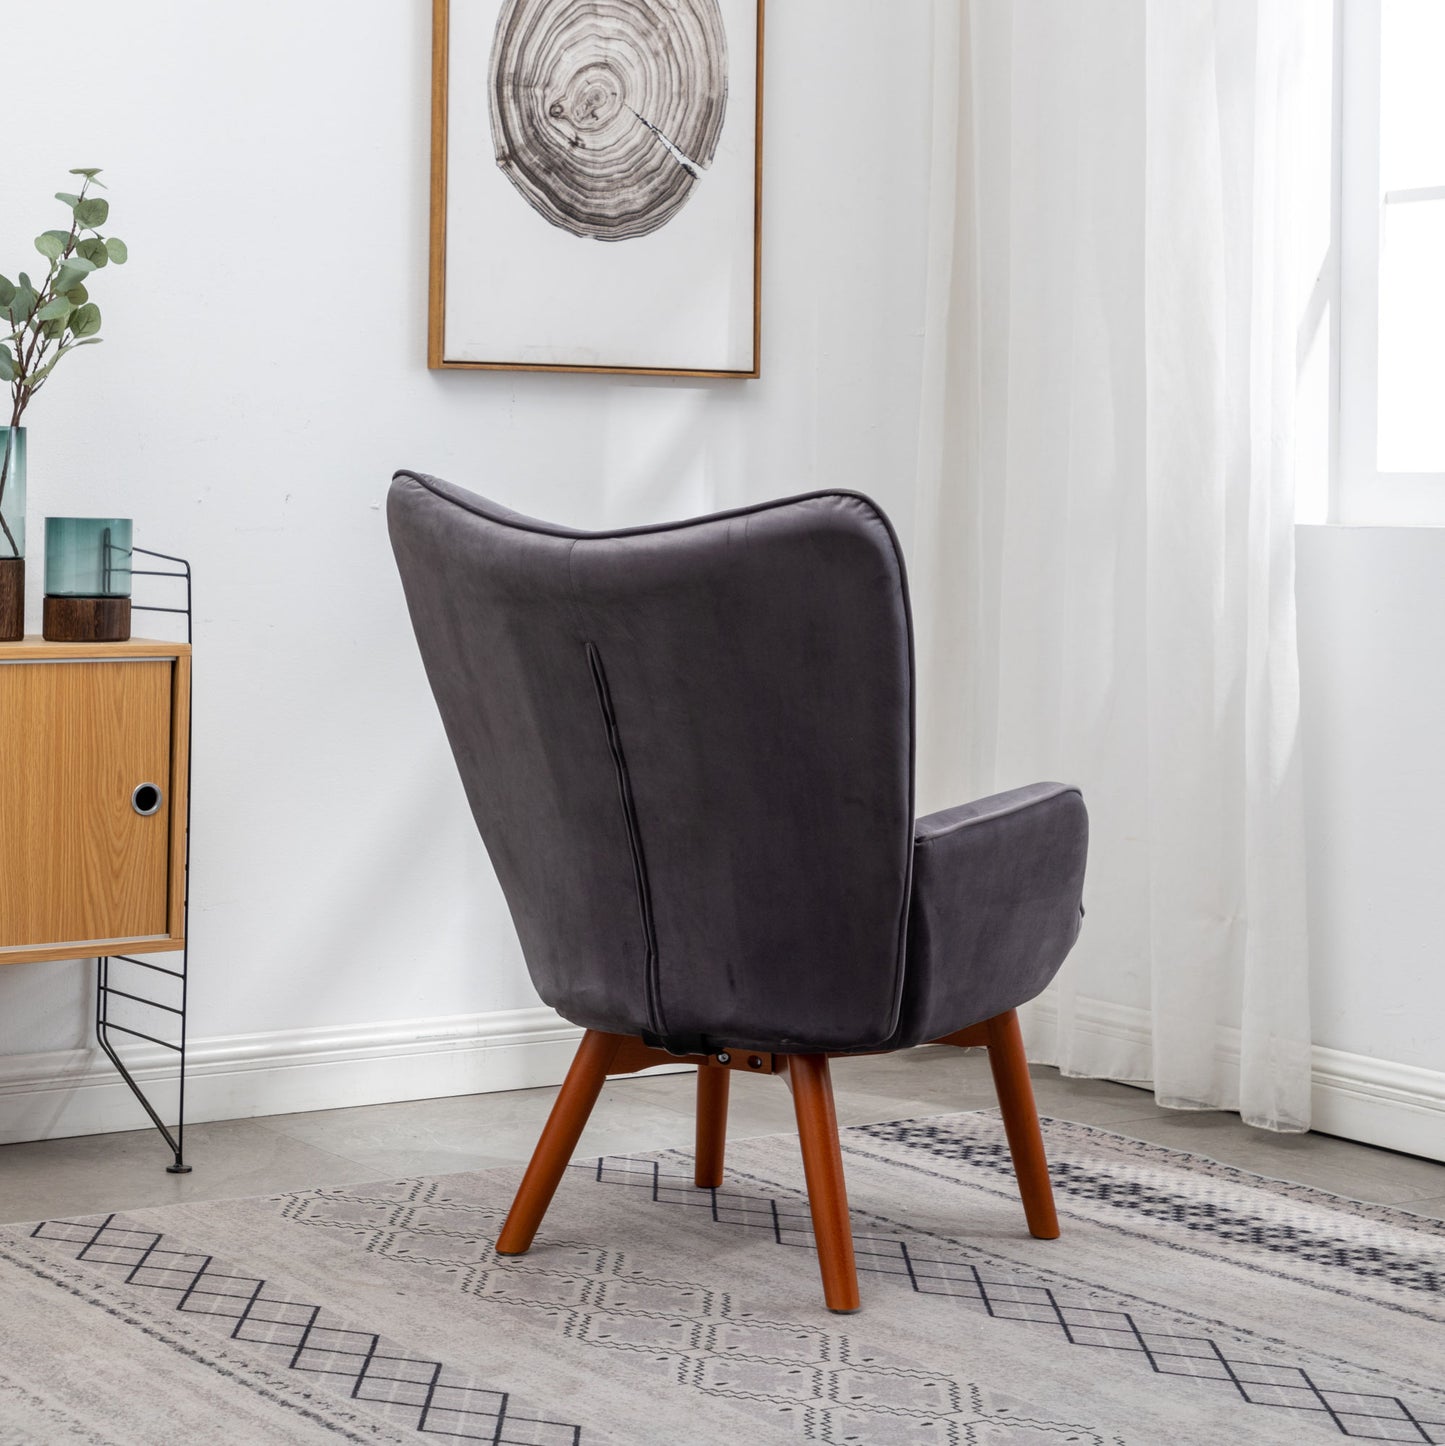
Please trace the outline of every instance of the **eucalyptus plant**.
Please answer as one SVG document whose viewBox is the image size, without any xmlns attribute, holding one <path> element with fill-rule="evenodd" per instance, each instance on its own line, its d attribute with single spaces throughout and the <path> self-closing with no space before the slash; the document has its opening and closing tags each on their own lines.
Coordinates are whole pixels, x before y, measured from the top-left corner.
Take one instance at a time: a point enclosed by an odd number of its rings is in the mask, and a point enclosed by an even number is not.
<svg viewBox="0 0 1445 1446">
<path fill-rule="evenodd" d="M 127 246 L 118 238 L 100 233 L 109 216 L 109 201 L 89 194 L 94 189 L 105 189 L 98 168 L 75 168 L 68 173 L 82 178 L 77 193 L 55 193 L 71 214 L 69 228 L 48 230 L 35 238 L 35 247 L 47 264 L 46 276 L 38 285 L 23 271 L 15 283 L 0 274 L 0 336 L 8 329 L 8 338 L 0 342 L 0 381 L 10 385 L 12 402 L 7 445 L 0 463 L 0 530 L 12 556 L 20 550 L 2 511 L 14 436 L 29 403 L 45 384 L 60 359 L 77 348 L 98 343 L 102 319 L 99 308 L 90 299 L 86 283 L 94 272 L 110 263 L 123 264 L 128 258 Z"/>
</svg>

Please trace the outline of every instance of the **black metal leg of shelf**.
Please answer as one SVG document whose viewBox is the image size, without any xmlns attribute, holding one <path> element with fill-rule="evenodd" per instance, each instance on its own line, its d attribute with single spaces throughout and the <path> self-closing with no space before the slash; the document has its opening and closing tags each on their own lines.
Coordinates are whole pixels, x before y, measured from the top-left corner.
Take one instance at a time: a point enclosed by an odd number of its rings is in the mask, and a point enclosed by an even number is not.
<svg viewBox="0 0 1445 1446">
<path fill-rule="evenodd" d="M 184 1161 L 184 1137 L 186 1073 L 186 1041 L 189 938 L 189 904 L 191 752 L 188 745 L 187 768 L 183 920 L 183 947 L 179 972 L 127 956 L 115 956 L 123 961 L 169 975 L 180 980 L 181 998 L 179 1008 L 110 987 L 109 981 L 110 957 L 98 959 L 96 1014 L 97 1041 L 167 1144 L 174 1157 L 166 1169 L 169 1174 L 189 1173 L 192 1167 Z M 112 1030 L 148 1041 L 176 1052 L 179 1056 L 177 1124 L 173 1134 L 119 1056 L 109 1037 Z M 107 1003 L 112 992 L 179 1017 L 180 1045 L 110 1022 Z M 177 614 L 186 617 L 186 643 L 192 643 L 193 622 L 191 565 L 187 559 L 135 546 L 131 553 L 177 564 L 182 571 L 136 568 L 132 560 L 131 575 L 181 579 L 185 585 L 185 608 L 132 604 L 133 611 Z"/>
<path fill-rule="evenodd" d="M 126 993 L 111 988 L 109 981 L 110 957 L 101 957 L 98 961 L 96 1001 L 96 1034 L 99 1045 L 145 1111 L 173 1154 L 173 1162 L 165 1167 L 168 1173 L 189 1173 L 192 1167 L 184 1162 L 183 1148 L 185 1101 L 185 1034 L 184 993 L 187 970 L 184 963 L 179 976 L 182 981 L 182 1008 L 172 1011 L 169 1006 L 153 1004 L 158 1008 L 181 1014 L 182 1043 L 178 1046 L 125 1026 L 112 1024 L 108 1017 L 108 1000 L 110 993 Z M 112 1030 L 142 1038 L 178 1053 L 180 1057 L 179 1098 L 176 1131 L 172 1133 L 120 1057 L 109 1037 Z M 126 996 L 142 1003 L 154 1003 L 130 994 Z"/>
</svg>

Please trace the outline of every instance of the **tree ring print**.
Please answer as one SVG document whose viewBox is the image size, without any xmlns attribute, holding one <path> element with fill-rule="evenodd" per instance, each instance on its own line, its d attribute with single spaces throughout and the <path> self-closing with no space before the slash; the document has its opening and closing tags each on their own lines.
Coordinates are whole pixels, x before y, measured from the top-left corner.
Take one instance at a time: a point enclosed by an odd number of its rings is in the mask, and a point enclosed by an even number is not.
<svg viewBox="0 0 1445 1446">
<path fill-rule="evenodd" d="M 679 211 L 714 158 L 727 104 L 727 41 L 718 0 L 505 0 L 496 26 L 490 66 L 491 125 L 498 166 L 526 200 L 548 222 L 581 237 L 617 242 L 646 235 L 665 225 Z"/>
</svg>

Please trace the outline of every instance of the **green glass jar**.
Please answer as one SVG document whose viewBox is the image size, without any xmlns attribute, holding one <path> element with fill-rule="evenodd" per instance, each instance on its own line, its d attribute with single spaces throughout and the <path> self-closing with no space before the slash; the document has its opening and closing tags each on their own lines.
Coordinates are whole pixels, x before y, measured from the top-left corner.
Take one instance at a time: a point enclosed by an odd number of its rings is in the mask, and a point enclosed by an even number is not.
<svg viewBox="0 0 1445 1446">
<path fill-rule="evenodd" d="M 25 553 L 26 485 L 26 430 L 22 427 L 0 426 L 0 523 L 0 558 L 23 558 Z"/>
<path fill-rule="evenodd" d="M 45 527 L 45 595 L 72 598 L 127 598 L 131 595 L 132 543 L 132 520 L 127 518 L 96 518 L 47 517 Z"/>
<path fill-rule="evenodd" d="M 0 642 L 20 640 L 24 633 L 26 482 L 26 435 L 24 427 L 0 427 Z"/>
</svg>

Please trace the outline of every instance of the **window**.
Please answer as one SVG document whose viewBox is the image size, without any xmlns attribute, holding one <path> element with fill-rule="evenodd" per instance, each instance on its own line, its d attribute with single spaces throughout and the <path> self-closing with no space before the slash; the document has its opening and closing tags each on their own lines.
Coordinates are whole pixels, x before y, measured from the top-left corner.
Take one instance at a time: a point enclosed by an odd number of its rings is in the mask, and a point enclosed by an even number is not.
<svg viewBox="0 0 1445 1446">
<path fill-rule="evenodd" d="M 1333 512 L 1338 522 L 1445 524 L 1445 89 L 1438 78 L 1445 55 L 1445 5 L 1438 0 L 1344 0 L 1342 7 L 1340 98 L 1340 238 L 1339 435 Z"/>
</svg>

